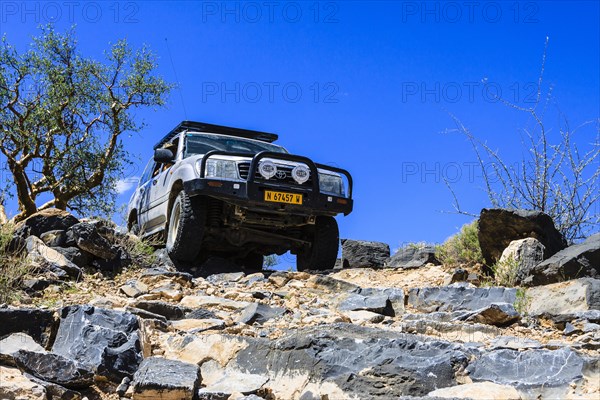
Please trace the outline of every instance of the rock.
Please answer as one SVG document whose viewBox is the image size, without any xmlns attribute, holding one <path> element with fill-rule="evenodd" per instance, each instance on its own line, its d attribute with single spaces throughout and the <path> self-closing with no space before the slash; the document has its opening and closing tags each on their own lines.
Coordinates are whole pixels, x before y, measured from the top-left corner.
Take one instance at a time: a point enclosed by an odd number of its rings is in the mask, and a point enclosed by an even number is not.
<svg viewBox="0 0 600 400">
<path fill-rule="evenodd" d="M 29 278 L 31 279 L 26 279 L 22 282 L 21 286 L 25 291 L 30 292 L 37 292 L 42 291 L 48 287 L 52 285 L 60 285 L 63 281 L 53 279 L 37 278 Z"/>
<path fill-rule="evenodd" d="M 79 400 L 82 398 L 81 393 L 71 389 L 69 389 L 55 383 L 45 381 L 38 378 L 28 373 L 25 373 L 22 375 L 34 383 L 39 385 L 43 387 L 46 391 L 48 399 L 73 400 Z"/>
<path fill-rule="evenodd" d="M 21 400 L 25 399 L 32 400 L 47 400 L 47 395 L 46 391 L 43 386 L 28 379 L 16 368 L 11 368 L 0 365 L 0 398 L 8 400 Z"/>
<path fill-rule="evenodd" d="M 506 326 L 518 321 L 521 315 L 517 312 L 512 304 L 504 303 L 494 303 L 473 312 L 469 312 L 455 319 L 462 321 L 476 322 L 479 323 L 497 326 Z"/>
<path fill-rule="evenodd" d="M 155 288 L 150 291 L 151 294 L 158 294 L 161 298 L 174 301 L 179 301 L 183 296 L 181 289 L 182 289 L 180 284 L 173 282 L 169 282 Z"/>
<path fill-rule="evenodd" d="M 66 242 L 66 230 L 52 230 L 41 234 L 39 237 L 44 243 L 46 246 L 53 247 L 59 247 L 63 246 Z"/>
<path fill-rule="evenodd" d="M 140 277 L 140 278 L 144 283 L 149 284 L 154 283 L 167 278 L 184 286 L 189 286 L 193 279 L 192 275 L 188 273 L 176 271 L 171 271 L 167 269 L 163 268 L 157 268 L 153 267 L 146 270 L 144 272 Z"/>
<path fill-rule="evenodd" d="M 76 245 L 81 249 L 86 251 L 99 258 L 105 260 L 111 260 L 117 257 L 117 253 L 106 239 L 99 234 L 94 225 L 86 222 L 81 222 L 74 225 L 69 230 L 72 235 Z"/>
<path fill-rule="evenodd" d="M 296 330 L 283 337 L 272 342 L 256 339 L 247 341 L 247 346 L 238 352 L 235 358 L 235 365 L 241 372 L 270 377 L 264 388 L 272 390 L 275 398 L 322 398 L 325 394 L 332 398 L 396 398 L 403 395 L 423 396 L 436 388 L 456 385 L 455 371 L 467 363 L 467 356 L 458 346 L 445 342 L 348 324 L 336 324 Z"/>
<path fill-rule="evenodd" d="M 22 332 L 27 334 L 43 347 L 47 348 L 56 328 L 56 321 L 54 317 L 54 312 L 46 310 L 30 308 L 0 308 L 0 336 L 2 338 L 14 333 Z"/>
<path fill-rule="evenodd" d="M 269 275 L 268 280 L 270 283 L 279 288 L 283 287 L 287 282 L 291 280 L 291 275 L 285 272 L 281 272 L 277 271 Z"/>
<path fill-rule="evenodd" d="M 346 311 L 342 313 L 351 320 L 355 324 L 359 324 L 367 322 L 370 323 L 378 323 L 382 322 L 385 318 L 385 316 L 381 314 L 369 311 L 363 310 L 357 311 Z"/>
<path fill-rule="evenodd" d="M 79 267 L 83 268 L 89 265 L 92 261 L 94 257 L 93 255 L 87 252 L 76 247 L 52 247 L 52 249 L 60 253 L 64 256 L 70 261 Z"/>
<path fill-rule="evenodd" d="M 182 319 L 187 312 L 191 311 L 189 307 L 181 306 L 157 300 L 139 300 L 132 304 L 135 307 L 156 314 L 161 315 L 168 320 L 175 320 Z"/>
<path fill-rule="evenodd" d="M 232 300 L 224 298 L 213 296 L 185 296 L 180 302 L 181 306 L 191 309 L 205 307 L 219 307 L 227 309 L 240 310 L 245 308 L 251 303 L 245 302 Z"/>
<path fill-rule="evenodd" d="M 408 304 L 417 310 L 422 312 L 445 311 L 475 311 L 490 306 L 491 304 L 504 303 L 515 304 L 517 289 L 500 287 L 478 288 L 470 288 L 463 286 L 453 286 L 420 288 L 410 289 L 408 297 Z"/>
<path fill-rule="evenodd" d="M 116 393 L 121 397 L 123 397 L 127 391 L 130 385 L 131 381 L 131 379 L 127 377 L 125 377 L 121 382 L 118 387 L 117 386 Z"/>
<path fill-rule="evenodd" d="M 384 267 L 385 263 L 390 257 L 390 250 L 389 245 L 379 242 L 360 241 L 347 239 L 341 240 L 342 246 L 342 256 L 344 268 L 380 268 Z"/>
<path fill-rule="evenodd" d="M 568 336 L 575 334 L 581 333 L 581 330 L 577 328 L 572 324 L 570 323 L 566 323 L 563 333 L 563 335 Z"/>
<path fill-rule="evenodd" d="M 183 319 L 171 322 L 171 326 L 176 330 L 188 332 L 193 333 L 198 333 L 203 332 L 209 330 L 219 330 L 225 328 L 225 322 L 222 320 L 214 318 L 216 319 Z"/>
<path fill-rule="evenodd" d="M 9 336 L 1 340 L 0 341 L 0 362 L 9 365 L 14 366 L 14 355 L 20 350 L 26 350 L 30 352 L 37 352 L 42 353 L 46 350 L 37 343 L 28 335 L 24 333 L 14 333 Z"/>
<path fill-rule="evenodd" d="M 485 400 L 521 400 L 521 397 L 518 391 L 514 388 L 510 386 L 497 384 L 490 382 L 479 382 L 475 383 L 472 383 L 439 389 L 429 393 L 429 397 L 456 399 Z"/>
<path fill-rule="evenodd" d="M 478 237 L 483 257 L 488 266 L 494 265 L 500 258 L 502 253 L 512 241 L 527 238 L 535 238 L 545 247 L 544 257 L 549 257 L 568 246 L 562 234 L 555 227 L 552 218 L 542 212 L 525 210 L 482 209 L 478 225 Z"/>
<path fill-rule="evenodd" d="M 496 277 L 501 276 L 507 277 L 514 276 L 515 283 L 519 284 L 527 277 L 534 268 L 537 265 L 545 259 L 544 254 L 545 248 L 541 242 L 534 238 L 526 238 L 512 241 L 509 245 L 503 252 L 500 258 L 495 272 Z M 509 269 L 515 269 L 510 272 Z"/>
<path fill-rule="evenodd" d="M 542 345 L 539 341 L 527 338 L 522 338 L 511 336 L 500 336 L 493 340 L 490 344 L 493 349 L 510 349 L 515 350 L 534 349 L 538 349 L 542 347 Z"/>
<path fill-rule="evenodd" d="M 75 264 L 70 261 L 63 255 L 59 252 L 47 246 L 36 236 L 29 236 L 26 240 L 26 246 L 28 253 L 28 258 L 39 263 L 44 266 L 50 266 L 64 271 L 71 277 L 78 279 L 82 274 L 81 269 Z"/>
<path fill-rule="evenodd" d="M 427 245 L 425 246 L 411 245 L 401 249 L 386 262 L 386 267 L 394 268 L 411 269 L 423 267 L 429 263 L 439 264 L 439 262 L 435 256 L 435 247 Z"/>
<path fill-rule="evenodd" d="M 250 395 L 258 392 L 261 388 L 269 379 L 263 375 L 250 374 L 237 371 L 227 370 L 222 369 L 215 361 L 211 360 L 202 364 L 201 368 L 202 384 L 204 387 L 198 391 L 199 399 L 212 399 L 221 398 L 228 399 L 233 393 L 238 392 L 244 395 Z"/>
<path fill-rule="evenodd" d="M 53 352 L 78 361 L 85 367 L 100 376 L 104 376 L 115 381 L 119 381 L 124 377 L 133 375 L 142 359 L 138 319 L 130 313 L 87 306 L 71 306 L 61 309 L 61 321 L 52 350 Z"/>
<path fill-rule="evenodd" d="M 148 286 L 142 282 L 138 280 L 129 280 L 125 284 L 118 289 L 127 296 L 130 297 L 137 297 L 148 292 Z"/>
<path fill-rule="evenodd" d="M 132 263 L 131 257 L 127 251 L 122 248 L 116 248 L 115 250 L 113 246 L 113 250 L 117 253 L 115 257 L 111 259 L 96 259 L 92 261 L 92 266 L 102 271 L 116 272 L 128 267 Z"/>
<path fill-rule="evenodd" d="M 600 279 L 583 278 L 575 280 L 530 288 L 525 291 L 526 309 L 529 314 L 535 316 L 545 315 L 552 316 L 565 315 L 592 310 L 600 310 Z"/>
<path fill-rule="evenodd" d="M 390 288 L 386 289 L 374 288 L 360 288 L 351 293 L 341 297 L 340 301 L 337 307 L 339 311 L 353 311 L 364 310 L 369 311 L 383 315 L 393 317 L 404 313 L 404 292 L 400 289 L 394 289 Z"/>
<path fill-rule="evenodd" d="M 536 349 L 523 351 L 507 350 L 496 350 L 485 353 L 469 365 L 467 370 L 471 379 L 475 382 L 488 381 L 502 385 L 509 385 L 517 388 L 546 387 L 558 387 L 567 385 L 575 380 L 582 378 L 585 367 L 584 360 L 573 350 L 566 348 L 557 350 L 540 350 Z"/>
<path fill-rule="evenodd" d="M 591 236 L 582 243 L 573 245 L 565 249 L 558 252 L 551 257 L 538 264 L 529 271 L 529 276 L 522 282 L 528 286 L 536 286 L 584 277 L 591 277 L 600 278 L 600 233 Z"/>
<path fill-rule="evenodd" d="M 457 268 L 447 280 L 445 280 L 444 284 L 447 285 L 451 285 L 449 284 L 460 282 L 464 282 L 469 280 L 469 272 L 466 270 L 461 268 Z"/>
<path fill-rule="evenodd" d="M 282 316 L 285 312 L 285 308 L 275 307 L 271 307 L 271 306 L 259 303 L 250 303 L 242 312 L 242 313 L 237 320 L 238 322 L 250 325 L 255 324 L 263 324 L 268 320 Z"/>
<path fill-rule="evenodd" d="M 143 319 L 154 319 L 166 323 L 168 319 L 161 315 L 137 308 L 129 306 L 125 306 L 125 311 L 130 312 L 130 313 L 138 316 Z"/>
<path fill-rule="evenodd" d="M 180 361 L 167 359 L 159 357 L 151 357 L 143 360 L 133 379 L 133 400 L 140 400 L 146 399 L 151 400 L 157 399 L 168 400 L 178 400 L 193 399 L 199 385 L 200 379 L 199 369 L 197 365 L 186 363 Z"/>
<path fill-rule="evenodd" d="M 215 313 L 209 310 L 201 308 L 197 308 L 185 314 L 184 318 L 189 319 L 216 319 L 217 317 Z"/>
<path fill-rule="evenodd" d="M 349 292 L 355 292 L 360 290 L 361 288 L 355 284 L 333 278 L 328 276 L 318 275 L 314 275 L 309 279 L 308 283 L 310 287 L 332 293 Z"/>
<path fill-rule="evenodd" d="M 214 274 L 207 277 L 206 280 L 212 284 L 216 284 L 228 282 L 237 282 L 241 280 L 245 276 L 245 272 L 233 272 L 229 273 L 224 273 Z"/>
<path fill-rule="evenodd" d="M 56 230 L 67 230 L 71 227 L 79 222 L 79 220 L 66 211 L 51 208 L 44 210 L 32 215 L 17 225 L 17 233 L 26 232 L 25 236 L 33 235 L 39 237 L 46 232 Z"/>
<path fill-rule="evenodd" d="M 71 359 L 58 354 L 30 352 L 25 350 L 19 350 L 15 355 L 15 360 L 16 364 L 20 370 L 28 373 L 39 379 L 50 382 L 69 388 L 84 388 L 90 386 L 93 382 L 94 373 L 85 366 Z"/>
</svg>

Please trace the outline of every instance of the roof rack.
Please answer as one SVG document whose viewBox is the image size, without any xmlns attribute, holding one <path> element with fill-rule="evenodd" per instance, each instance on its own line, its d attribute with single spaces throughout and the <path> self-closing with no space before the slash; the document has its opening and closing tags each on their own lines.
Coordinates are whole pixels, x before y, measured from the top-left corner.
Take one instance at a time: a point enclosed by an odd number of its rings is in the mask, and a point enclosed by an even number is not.
<svg viewBox="0 0 600 400">
<path fill-rule="evenodd" d="M 182 121 L 162 139 L 154 146 L 154 149 L 160 148 L 180 133 L 184 131 L 220 134 L 258 140 L 271 143 L 278 139 L 278 135 L 276 134 L 251 130 L 229 127 L 193 121 Z"/>
</svg>

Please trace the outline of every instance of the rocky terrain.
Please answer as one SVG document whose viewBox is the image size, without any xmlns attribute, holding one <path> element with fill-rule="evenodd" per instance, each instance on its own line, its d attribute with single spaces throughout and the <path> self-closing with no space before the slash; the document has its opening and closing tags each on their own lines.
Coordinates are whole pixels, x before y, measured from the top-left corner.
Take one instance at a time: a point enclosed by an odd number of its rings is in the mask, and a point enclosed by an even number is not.
<svg viewBox="0 0 600 400">
<path fill-rule="evenodd" d="M 323 272 L 264 271 L 256 273 L 237 272 L 227 260 L 215 259 L 196 269 L 178 270 L 160 248 L 151 256 L 140 256 L 140 240 L 100 221 L 80 221 L 65 213 L 50 209 L 19 224 L 7 248 L 27 260 L 36 270 L 20 284 L 24 292 L 0 307 L 0 399 L 300 399 L 305 400 L 421 398 L 500 399 L 598 399 L 600 395 L 600 234 L 569 248 L 543 213 L 484 209 L 480 221 L 479 239 L 484 258 L 512 260 L 514 287 L 498 286 L 479 269 L 441 266 L 431 246 L 409 246 L 390 257 L 390 248 L 382 243 L 344 240 L 339 269 Z"/>
</svg>

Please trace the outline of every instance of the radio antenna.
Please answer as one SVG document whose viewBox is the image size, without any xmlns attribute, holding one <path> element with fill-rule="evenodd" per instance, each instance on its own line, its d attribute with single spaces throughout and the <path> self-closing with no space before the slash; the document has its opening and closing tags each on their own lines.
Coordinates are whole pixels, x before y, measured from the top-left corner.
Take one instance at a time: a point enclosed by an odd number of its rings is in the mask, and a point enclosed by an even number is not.
<svg viewBox="0 0 600 400">
<path fill-rule="evenodd" d="M 186 121 L 188 118 L 187 111 L 184 100 L 180 83 L 177 74 L 175 67 L 169 47 L 167 38 L 165 38 L 165 42 L 170 61 L 176 81 L 178 90 L 184 113 L 185 119 Z"/>
</svg>

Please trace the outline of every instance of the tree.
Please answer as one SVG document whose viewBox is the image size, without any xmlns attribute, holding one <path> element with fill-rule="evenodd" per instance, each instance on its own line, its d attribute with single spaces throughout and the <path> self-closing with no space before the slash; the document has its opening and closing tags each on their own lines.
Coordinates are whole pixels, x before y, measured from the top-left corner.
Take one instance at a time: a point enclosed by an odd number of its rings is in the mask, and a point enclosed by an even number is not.
<svg viewBox="0 0 600 400">
<path fill-rule="evenodd" d="M 573 129 L 563 113 L 558 110 L 559 122 L 556 130 L 559 134 L 557 139 L 553 144 L 546 120 L 546 113 L 553 100 L 550 89 L 547 93 L 546 100 L 542 102 L 542 85 L 548 42 L 547 37 L 537 87 L 537 96 L 531 107 L 521 107 L 502 98 L 497 99 L 510 108 L 526 114 L 532 119 L 534 128 L 523 130 L 523 145 L 525 151 L 521 160 L 515 166 L 502 158 L 498 150 L 494 150 L 486 143 L 477 138 L 458 118 L 452 115 L 457 131 L 463 134 L 471 144 L 478 161 L 487 193 L 492 206 L 504 208 L 522 208 L 542 211 L 552 217 L 558 229 L 570 243 L 584 238 L 591 232 L 598 229 L 600 222 L 600 119 L 585 122 Z M 580 130 L 592 128 L 595 137 L 580 141 L 584 146 L 577 145 L 577 140 Z M 454 207 L 459 213 L 473 215 L 461 209 L 454 191 L 446 181 L 454 197 Z"/>
<path fill-rule="evenodd" d="M 119 41 L 106 50 L 104 62 L 84 57 L 77 47 L 73 28 L 64 34 L 56 32 L 51 25 L 41 28 L 41 34 L 33 39 L 28 51 L 19 54 L 4 35 L 0 49 L 0 149 L 9 172 L 3 194 L 16 195 L 20 212 L 13 219 L 21 220 L 39 210 L 53 207 L 87 213 L 111 211 L 114 206 L 116 180 L 120 178 L 127 163 L 131 163 L 130 155 L 123 147 L 121 135 L 126 132 L 137 132 L 145 125 L 134 118 L 133 111 L 144 107 L 163 106 L 172 86 L 156 74 L 156 57 L 146 46 L 134 51 L 124 39 Z"/>
</svg>

